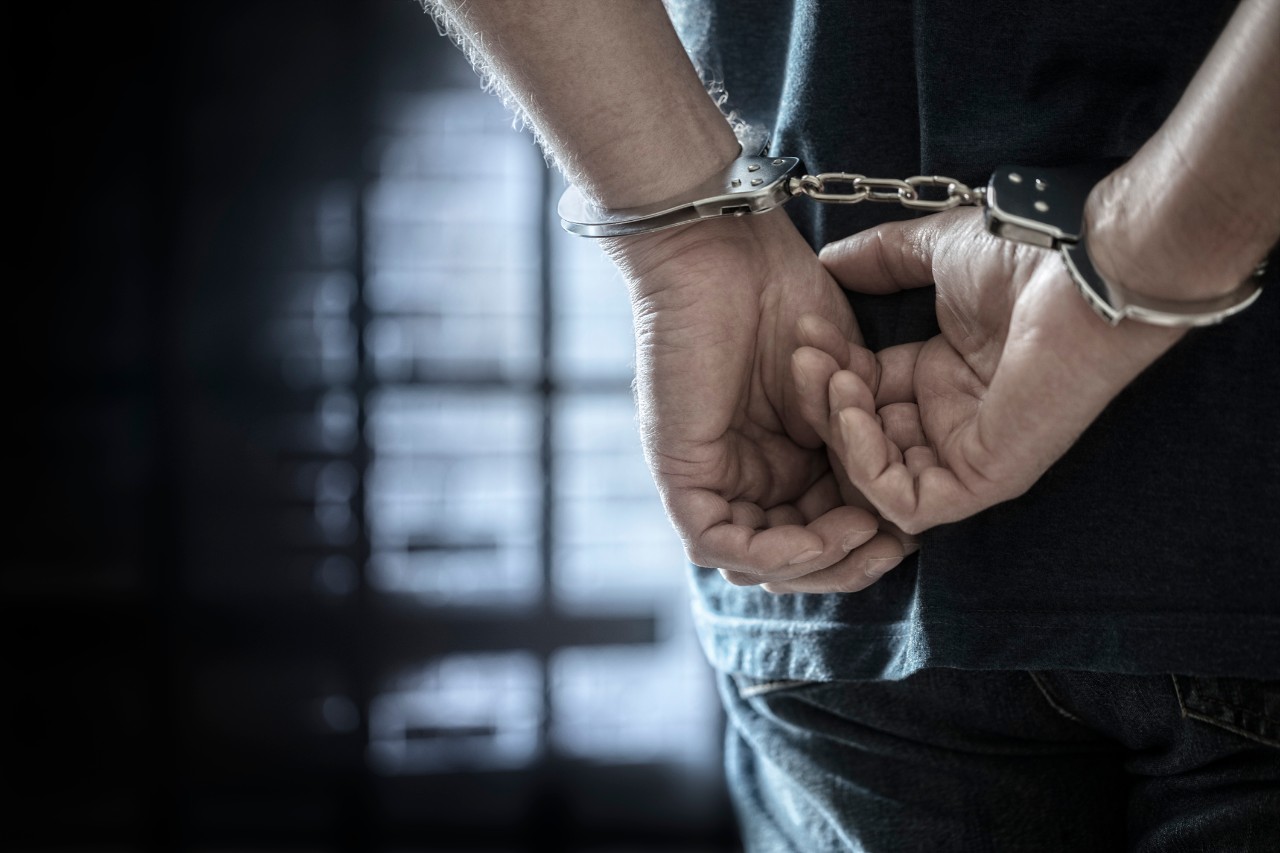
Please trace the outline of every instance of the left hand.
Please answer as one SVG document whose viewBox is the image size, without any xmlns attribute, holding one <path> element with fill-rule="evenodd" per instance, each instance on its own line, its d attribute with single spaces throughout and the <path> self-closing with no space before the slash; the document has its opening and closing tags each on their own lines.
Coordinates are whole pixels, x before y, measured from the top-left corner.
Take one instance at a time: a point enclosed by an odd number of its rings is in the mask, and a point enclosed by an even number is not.
<svg viewBox="0 0 1280 853">
<path fill-rule="evenodd" d="M 757 216 L 719 219 L 690 227 L 610 240 L 606 246 L 625 275 L 631 293 L 637 344 L 635 387 L 640 430 L 648 464 L 672 522 L 692 563 L 719 568 L 729 583 L 762 586 L 772 592 L 852 591 L 865 587 L 901 560 L 912 544 L 892 528 L 882 530 L 877 514 L 851 503 L 838 482 L 821 439 L 800 417 L 790 370 L 792 355 L 803 344 L 829 348 L 841 368 L 875 370 L 870 354 L 858 362 L 848 341 L 861 341 L 847 300 L 782 210 Z M 826 335 L 810 336 L 799 318 L 806 313 L 824 317 Z"/>
<path fill-rule="evenodd" d="M 937 284 L 936 306 L 941 334 L 927 341 L 889 348 L 877 354 L 880 371 L 868 382 L 814 348 L 798 349 L 793 364 L 803 415 L 827 443 L 852 484 L 889 521 L 911 534 L 961 519 L 1025 492 L 1072 444 L 1117 393 L 1179 338 L 1182 332 L 1126 321 L 1112 328 L 1095 315 L 1076 290 L 1056 253 L 1012 243 L 987 233 L 976 210 L 955 210 L 911 221 L 886 224 L 824 247 L 820 260 L 843 287 L 869 294 Z"/>
</svg>

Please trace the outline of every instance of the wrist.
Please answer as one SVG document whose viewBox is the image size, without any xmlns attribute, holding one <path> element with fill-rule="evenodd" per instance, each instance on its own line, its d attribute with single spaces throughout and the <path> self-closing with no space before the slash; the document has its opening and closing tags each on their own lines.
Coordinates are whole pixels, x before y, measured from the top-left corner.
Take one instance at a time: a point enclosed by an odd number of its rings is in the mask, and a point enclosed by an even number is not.
<svg viewBox="0 0 1280 853">
<path fill-rule="evenodd" d="M 1146 149 L 1096 184 L 1085 206 L 1085 229 L 1089 236 L 1089 253 L 1103 277 L 1143 296 L 1179 301 L 1199 301 L 1223 296 L 1237 290 L 1253 273 L 1275 240 L 1267 239 L 1245 196 L 1206 192 L 1205 185 L 1214 179 L 1171 162 L 1161 162 L 1161 156 Z"/>
<path fill-rule="evenodd" d="M 768 238 L 770 232 L 783 227 L 794 228 L 783 210 L 775 209 L 762 214 L 737 217 L 729 216 L 707 219 L 672 228 L 626 235 L 601 238 L 599 243 L 614 263 L 629 277 L 647 276 L 672 263 L 688 264 L 709 262 L 708 258 L 724 253 L 746 256 L 751 247 Z"/>
<path fill-rule="evenodd" d="M 738 157 L 741 148 L 731 128 L 711 102 L 704 97 L 709 112 L 679 126 L 664 120 L 664 129 L 658 129 L 620 141 L 581 160 L 581 166 L 570 178 L 587 199 L 605 209 L 633 208 L 666 200 L 688 190 L 723 170 Z"/>
</svg>

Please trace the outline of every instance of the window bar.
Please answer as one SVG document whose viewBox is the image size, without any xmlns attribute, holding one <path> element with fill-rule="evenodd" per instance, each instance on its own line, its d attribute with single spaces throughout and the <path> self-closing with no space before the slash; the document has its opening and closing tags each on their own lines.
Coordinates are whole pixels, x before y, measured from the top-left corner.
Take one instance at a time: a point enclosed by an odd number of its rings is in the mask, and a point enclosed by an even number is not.
<svg viewBox="0 0 1280 853">
<path fill-rule="evenodd" d="M 554 386 L 552 369 L 554 318 L 552 265 L 551 261 L 553 220 L 549 215 L 552 186 L 552 169 L 544 167 L 540 173 L 538 200 L 538 217 L 539 359 L 539 379 L 541 419 L 539 471 L 542 480 L 539 552 L 539 562 L 541 578 L 540 613 L 542 621 L 548 624 L 555 619 L 554 584 L 555 520 L 554 435 L 555 426 Z M 542 704 L 538 740 L 540 755 L 550 756 L 553 707 L 550 661 L 554 650 L 545 648 L 540 656 L 542 683 Z"/>
<path fill-rule="evenodd" d="M 345 832 L 341 847 L 352 852 L 365 849 L 377 838 L 375 783 L 364 754 L 369 744 L 369 710 L 374 691 L 374 644 L 370 635 L 373 623 L 371 593 L 367 578 L 371 552 L 366 496 L 366 476 L 371 457 L 366 431 L 369 398 L 376 381 L 366 347 L 366 329 L 372 315 L 366 300 L 366 277 L 367 221 L 365 197 L 372 180 L 370 170 L 363 157 L 357 155 L 354 163 L 353 234 L 352 271 L 355 291 L 350 315 L 355 332 L 356 370 L 354 393 L 356 401 L 356 436 L 349 460 L 357 474 L 351 498 L 356 540 L 349 546 L 356 571 L 355 588 L 344 605 L 349 641 L 346 645 L 345 661 L 353 703 L 358 710 L 355 736 L 361 753 L 357 768 L 353 770 L 344 799 L 348 801 Z M 364 105 L 375 101 L 368 97 L 356 101 L 353 118 L 365 131 L 359 138 L 366 139 L 372 135 L 372 122 Z M 366 79 L 365 88 L 372 90 L 372 84 Z"/>
</svg>

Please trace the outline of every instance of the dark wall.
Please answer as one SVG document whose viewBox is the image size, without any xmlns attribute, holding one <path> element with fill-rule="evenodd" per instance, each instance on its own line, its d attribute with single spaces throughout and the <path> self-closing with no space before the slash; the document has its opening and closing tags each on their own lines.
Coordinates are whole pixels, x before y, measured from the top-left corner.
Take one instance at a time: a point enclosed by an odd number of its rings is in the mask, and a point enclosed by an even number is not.
<svg viewBox="0 0 1280 853">
<path fill-rule="evenodd" d="M 366 722 L 326 707 L 298 717 L 299 697 L 332 695 L 367 702 L 374 672 L 390 657 L 428 652 L 448 625 L 426 623 L 364 594 L 315 596 L 313 566 L 332 557 L 358 566 L 369 550 L 360 530 L 320 530 L 300 487 L 334 452 L 358 468 L 367 452 L 358 439 L 338 449 L 316 447 L 306 426 L 282 427 L 328 406 L 321 392 L 287 381 L 260 347 L 270 319 L 287 307 L 289 271 L 338 264 L 360 271 L 359 246 L 326 245 L 304 213 L 361 184 L 370 108 L 382 87 L 412 88 L 457 71 L 456 55 L 411 0 L 236 0 L 206 4 L 88 4 L 25 9 L 8 30 L 15 93 L 8 132 L 21 151 L 11 158 L 11 296 L 8 423 L 9 551 L 0 570 L 0 620 L 5 633 L 3 723 L 4 836 L 18 849 L 381 849 L 385 847 L 556 849 L 633 839 L 663 850 L 680 841 L 714 850 L 733 841 L 725 810 L 664 820 L 608 805 L 609 819 L 588 827 L 574 820 L 573 790 L 615 791 L 634 804 L 679 786 L 660 768 L 578 770 L 551 763 L 520 773 L 389 782 L 372 774 L 365 761 Z"/>
<path fill-rule="evenodd" d="M 307 259 L 288 214 L 305 188 L 358 169 L 363 96 L 374 78 L 378 27 L 390 4 L 236 2 L 212 4 L 103 4 L 25 10 L 7 37 L 26 52 L 10 125 L 24 152 L 13 164 L 22 190 L 19 237 L 10 245 L 22 272 L 10 279 L 19 306 L 13 321 L 16 392 L 11 396 L 12 546 L 0 580 L 8 645 L 4 772 L 12 811 L 4 834 L 22 846 L 175 850 L 220 841 L 323 841 L 356 850 L 371 833 L 357 736 L 324 738 L 268 711 L 329 657 L 314 650 L 315 628 L 301 618 L 325 622 L 330 635 L 352 631 L 352 615 L 245 598 L 217 605 L 192 593 L 192 579 L 210 564 L 277 575 L 291 535 L 281 499 L 289 487 L 278 457 L 260 436 L 284 401 L 250 346 L 280 295 L 271 273 Z M 220 690 L 216 675 L 230 645 L 248 646 L 256 659 L 290 658 L 290 648 L 261 623 L 292 639 L 292 662 L 251 690 L 235 675 Z"/>
</svg>

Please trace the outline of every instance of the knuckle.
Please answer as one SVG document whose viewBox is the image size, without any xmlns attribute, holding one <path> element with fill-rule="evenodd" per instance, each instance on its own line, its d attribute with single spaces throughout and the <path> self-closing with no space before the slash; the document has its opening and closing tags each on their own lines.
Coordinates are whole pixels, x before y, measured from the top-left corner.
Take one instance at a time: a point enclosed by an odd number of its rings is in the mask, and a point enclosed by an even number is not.
<svg viewBox="0 0 1280 853">
<path fill-rule="evenodd" d="M 875 378 L 878 371 L 878 362 L 874 353 L 866 349 L 859 348 L 851 350 L 849 362 L 849 369 L 867 382 L 873 390 L 875 386 L 871 383 Z"/>
<path fill-rule="evenodd" d="M 909 536 L 914 537 L 918 536 L 929 528 L 928 524 L 916 519 L 904 519 L 900 520 L 894 520 L 894 523 L 905 533 Z"/>
<path fill-rule="evenodd" d="M 686 543 L 684 549 L 686 559 L 694 565 L 706 568 L 718 568 L 717 561 L 712 556 L 707 549 L 696 543 Z"/>
<path fill-rule="evenodd" d="M 886 280 L 890 281 L 898 279 L 893 263 L 889 260 L 892 255 L 889 243 L 886 238 L 886 234 L 883 229 L 879 229 L 874 232 L 875 238 L 875 249 L 873 253 L 879 274 Z M 899 243 L 896 247 L 898 261 L 901 263 L 903 248 Z"/>
<path fill-rule="evenodd" d="M 740 587 L 759 586 L 761 581 L 751 576 L 743 573 L 725 569 L 719 569 L 721 576 L 731 585 Z"/>
<path fill-rule="evenodd" d="M 848 576 L 840 580 L 835 586 L 835 592 L 846 594 L 855 593 L 864 589 L 873 583 L 877 578 L 866 575 L 865 570 L 862 572 L 852 573 Z"/>
</svg>

